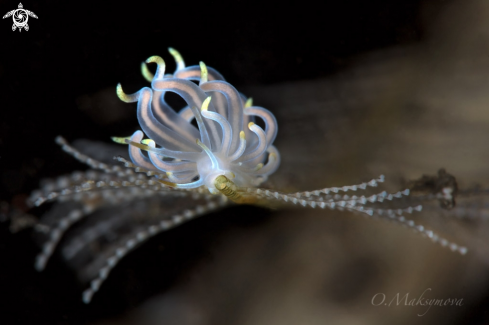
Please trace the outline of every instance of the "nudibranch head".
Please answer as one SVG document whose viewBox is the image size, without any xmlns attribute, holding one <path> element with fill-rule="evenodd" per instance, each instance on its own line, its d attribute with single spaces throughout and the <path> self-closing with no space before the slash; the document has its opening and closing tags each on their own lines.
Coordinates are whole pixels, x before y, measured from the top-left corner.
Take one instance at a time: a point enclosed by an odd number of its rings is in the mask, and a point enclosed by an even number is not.
<svg viewBox="0 0 489 325">
<path fill-rule="evenodd" d="M 117 88 L 117 96 L 124 102 L 138 102 L 137 115 L 142 131 L 137 131 L 129 138 L 114 138 L 114 142 L 129 143 L 129 156 L 136 166 L 167 175 L 164 179 L 159 175 L 161 183 L 177 188 L 188 189 L 206 186 L 211 193 L 222 193 L 234 186 L 242 188 L 258 186 L 266 180 L 268 176 L 276 171 L 280 162 L 280 157 L 276 148 L 272 145 L 277 133 L 277 122 L 273 114 L 265 108 L 253 106 L 252 101 L 240 93 L 214 69 L 206 66 L 202 61 L 199 65 L 186 67 L 181 55 L 175 49 L 169 49 L 177 64 L 177 70 L 172 74 L 165 74 L 165 62 L 161 57 L 155 56 L 148 58 L 141 68 L 143 76 L 151 83 L 151 88 L 145 87 L 133 94 L 125 94 L 119 84 Z M 177 93 L 188 105 L 178 112 L 167 104 L 164 95 L 169 92 Z M 146 63 L 157 63 L 157 69 L 154 76 L 147 68 Z M 256 116 L 264 121 L 265 129 L 254 123 Z M 192 124 L 194 118 L 198 127 Z M 145 133 L 149 139 L 143 139 Z M 142 151 L 148 151 L 146 156 Z"/>
</svg>

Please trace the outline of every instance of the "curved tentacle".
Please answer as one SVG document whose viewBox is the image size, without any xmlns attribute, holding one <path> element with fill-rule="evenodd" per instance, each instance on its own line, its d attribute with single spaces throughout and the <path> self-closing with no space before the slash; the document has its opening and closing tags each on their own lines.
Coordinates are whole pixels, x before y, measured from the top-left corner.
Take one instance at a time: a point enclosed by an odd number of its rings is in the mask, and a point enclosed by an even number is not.
<svg viewBox="0 0 489 325">
<path fill-rule="evenodd" d="M 252 106 L 244 109 L 244 114 L 250 116 L 257 116 L 263 119 L 265 123 L 265 127 L 266 139 L 268 145 L 274 142 L 278 131 L 278 126 L 277 121 L 273 114 L 268 110 L 262 107 Z"/>
<path fill-rule="evenodd" d="M 174 73 L 174 74 L 181 70 L 185 68 L 185 63 L 182 56 L 181 55 L 178 51 L 170 47 L 168 49 L 169 52 L 173 57 L 177 65 L 176 69 Z"/>
<path fill-rule="evenodd" d="M 233 132 L 230 124 L 224 117 L 217 113 L 208 111 L 207 107 L 212 97 L 208 97 L 204 103 L 202 107 L 201 113 L 205 118 L 213 120 L 217 122 L 221 126 L 223 135 L 221 144 L 219 149 L 219 153 L 223 154 L 226 156 L 228 155 L 232 139 Z"/>
<path fill-rule="evenodd" d="M 190 123 L 195 117 L 193 112 L 191 108 L 187 106 L 186 106 L 178 113 L 183 119 Z"/>
<path fill-rule="evenodd" d="M 246 144 L 247 144 L 244 131 L 241 131 L 240 134 L 240 143 L 236 151 L 230 156 L 228 158 L 229 161 L 232 162 L 236 160 L 241 157 L 241 155 L 245 152 L 246 148 Z"/>
<path fill-rule="evenodd" d="M 169 150 L 165 148 L 153 148 L 143 144 L 134 142 L 126 139 L 125 142 L 126 143 L 139 148 L 146 151 L 155 153 L 161 156 L 177 159 L 192 161 L 197 161 L 200 156 L 200 152 L 189 152 L 177 151 Z"/>
<path fill-rule="evenodd" d="M 152 111 L 155 117 L 159 122 L 168 127 L 174 131 L 178 132 L 184 136 L 187 140 L 192 141 L 199 136 L 199 130 L 192 125 L 167 104 L 164 98 L 165 91 L 160 92 L 155 90 L 155 95 L 153 98 L 153 109 Z"/>
<path fill-rule="evenodd" d="M 148 157 L 145 156 L 141 151 L 141 149 L 130 145 L 128 148 L 130 158 L 133 162 L 135 164 L 146 169 L 151 170 L 158 171 L 153 165 Z M 143 132 L 138 130 L 131 136 L 130 140 L 134 142 L 140 143 L 144 136 Z"/>
<path fill-rule="evenodd" d="M 233 130 L 243 130 L 243 107 L 242 103 L 241 98 L 237 90 L 231 85 L 226 82 L 220 81 L 209 81 L 209 82 L 202 84 L 201 87 L 204 91 L 209 92 L 218 92 L 224 95 L 226 98 L 228 106 L 228 113 L 227 118 L 231 125 Z M 239 135 L 236 131 L 233 135 L 230 150 L 232 153 L 236 150 L 239 145 Z"/>
<path fill-rule="evenodd" d="M 143 130 L 150 138 L 154 139 L 157 143 L 170 150 L 177 150 L 194 151 L 198 150 L 194 144 L 184 138 L 178 133 L 159 123 L 154 116 L 151 109 L 152 95 L 152 89 L 145 87 L 136 93 L 131 95 L 127 95 L 123 93 L 121 88 L 118 86 L 118 96 L 122 99 L 123 97 L 127 101 L 134 101 L 137 96 L 138 104 L 137 114 L 139 122 Z"/>
<path fill-rule="evenodd" d="M 201 73 L 201 69 L 200 65 L 194 65 L 175 72 L 174 76 L 175 78 L 179 78 L 193 80 L 200 81 Z M 208 73 L 208 80 L 211 81 L 216 80 L 220 80 L 224 81 L 225 79 L 219 72 L 211 67 L 207 67 Z"/>
<path fill-rule="evenodd" d="M 181 96 L 187 103 L 189 107 L 193 108 L 196 107 L 200 108 L 203 102 L 207 97 L 204 91 L 192 82 L 188 80 L 172 78 L 167 78 L 162 80 L 154 80 L 152 84 L 152 88 L 158 91 L 169 91 L 174 92 Z M 202 142 L 211 147 L 217 147 L 221 141 L 215 124 L 204 121 L 205 126 L 209 133 L 202 133 L 201 129 Z M 197 119 L 197 114 L 193 112 Z M 214 110 L 213 106 L 210 107 Z"/>
<path fill-rule="evenodd" d="M 171 172 L 167 172 L 168 177 L 171 182 L 180 183 L 187 183 L 191 182 L 194 178 L 198 177 L 198 172 L 196 171 L 189 171 L 185 172 L 177 172 L 175 173 Z"/>
<path fill-rule="evenodd" d="M 272 145 L 270 145 L 267 151 L 269 152 L 268 160 L 267 164 L 263 166 L 264 167 L 259 170 L 252 173 L 258 175 L 263 175 L 267 176 L 273 174 L 278 168 L 280 164 L 281 158 L 278 150 Z"/>
<path fill-rule="evenodd" d="M 253 149 L 249 152 L 242 155 L 237 161 L 241 162 L 242 163 L 252 160 L 258 157 L 263 154 L 266 150 L 267 148 L 266 135 L 262 128 L 252 122 L 250 122 L 248 126 L 257 136 L 259 140 L 257 144 L 254 149 Z"/>
<path fill-rule="evenodd" d="M 152 112 L 156 119 L 162 124 L 179 133 L 192 143 L 199 133 L 197 129 L 185 120 L 170 107 L 164 100 L 165 91 L 155 91 L 152 102 Z M 153 80 L 164 79 L 165 63 L 161 57 L 157 56 L 154 56 L 147 59 L 146 63 L 157 63 L 157 70 L 155 75 L 150 79 L 147 75 L 149 72 L 144 62 L 142 72 L 151 83 Z"/>
<path fill-rule="evenodd" d="M 158 169 L 165 172 L 174 172 L 193 171 L 197 171 L 196 162 L 171 162 L 163 161 L 156 153 L 152 152 L 148 152 L 151 163 Z M 149 147 L 155 148 L 155 144 L 152 140 L 147 142 Z"/>
</svg>

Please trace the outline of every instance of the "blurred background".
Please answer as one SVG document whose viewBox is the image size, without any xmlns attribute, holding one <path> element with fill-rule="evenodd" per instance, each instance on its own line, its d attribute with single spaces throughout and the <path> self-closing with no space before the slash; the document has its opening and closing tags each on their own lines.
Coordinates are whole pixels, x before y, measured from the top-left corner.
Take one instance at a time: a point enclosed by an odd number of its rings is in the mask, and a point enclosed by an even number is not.
<svg viewBox="0 0 489 325">
<path fill-rule="evenodd" d="M 354 184 L 386 174 L 385 189 L 396 191 L 424 174 L 435 175 L 441 167 L 456 177 L 460 189 L 489 188 L 489 47 L 489 4 L 485 1 L 369 1 L 349 0 L 270 5 L 260 1 L 156 2 L 152 3 L 31 1 L 21 3 L 40 18 L 29 18 L 29 32 L 11 32 L 12 18 L 0 21 L 0 87 L 2 95 L 0 126 L 0 197 L 3 222 L 0 226 L 0 324 L 237 324 L 487 324 L 489 319 L 487 199 L 481 194 L 455 211 L 436 209 L 436 205 L 417 216 L 416 221 L 469 248 L 469 254 L 461 257 L 398 225 L 375 221 L 349 212 L 289 209 L 271 210 L 239 205 L 202 217 L 152 239 L 121 261 L 89 306 L 79 299 L 86 284 L 78 281 L 77 274 L 56 255 L 42 274 L 33 269 L 34 258 L 39 250 L 29 229 L 11 234 L 8 219 L 14 212 L 39 218 L 50 206 L 28 210 L 25 200 L 41 179 L 86 169 L 54 145 L 55 135 L 63 135 L 69 142 L 82 138 L 110 143 L 110 136 L 126 136 L 138 128 L 134 106 L 120 102 L 115 95 L 115 85 L 120 81 L 128 94 L 147 85 L 139 71 L 140 62 L 154 54 L 163 56 L 170 71 L 175 68 L 166 47 L 177 48 L 189 66 L 202 61 L 220 71 L 233 86 L 276 114 L 280 126 L 276 145 L 282 154 L 283 164 L 266 186 L 285 191 L 302 190 Z M 425 292 L 427 299 L 463 298 L 463 306 L 426 307 L 420 306 L 372 306 L 372 297 L 383 292 L 389 302 L 397 294 L 417 299 Z M 0 1 L 1 15 L 18 7 L 16 1 Z"/>
</svg>

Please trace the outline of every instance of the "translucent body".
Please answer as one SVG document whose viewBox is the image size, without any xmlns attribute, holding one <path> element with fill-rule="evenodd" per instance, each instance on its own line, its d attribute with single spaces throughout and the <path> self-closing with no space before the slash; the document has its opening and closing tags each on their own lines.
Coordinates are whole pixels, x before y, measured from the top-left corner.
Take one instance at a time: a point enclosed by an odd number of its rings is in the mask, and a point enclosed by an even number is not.
<svg viewBox="0 0 489 325">
<path fill-rule="evenodd" d="M 223 175 L 240 187 L 255 187 L 264 182 L 278 167 L 280 162 L 278 150 L 272 146 L 277 133 L 277 122 L 272 113 L 261 107 L 254 106 L 216 71 L 201 62 L 199 66 L 185 67 L 178 53 L 172 53 L 177 61 L 177 71 L 172 75 L 164 75 L 165 63 L 160 57 L 151 57 L 146 62 L 159 64 L 154 78 L 143 63 L 143 75 L 152 82 L 151 88 L 146 87 L 131 95 L 124 94 L 119 84 L 117 92 L 122 100 L 128 102 L 138 102 L 137 116 L 142 130 L 150 139 L 144 140 L 142 131 L 137 131 L 128 139 L 130 157 L 135 165 L 147 169 L 166 173 L 167 177 L 161 180 L 176 188 L 188 189 L 204 186 L 212 193 L 218 193 L 215 183 L 216 177 Z M 188 105 L 178 113 L 166 103 L 164 95 L 168 92 L 177 93 Z M 265 130 L 251 121 L 257 116 L 265 122 Z M 198 128 L 191 124 L 195 118 Z M 148 151 L 148 157 L 141 151 Z M 198 85 L 192 81 L 199 81 Z"/>
</svg>

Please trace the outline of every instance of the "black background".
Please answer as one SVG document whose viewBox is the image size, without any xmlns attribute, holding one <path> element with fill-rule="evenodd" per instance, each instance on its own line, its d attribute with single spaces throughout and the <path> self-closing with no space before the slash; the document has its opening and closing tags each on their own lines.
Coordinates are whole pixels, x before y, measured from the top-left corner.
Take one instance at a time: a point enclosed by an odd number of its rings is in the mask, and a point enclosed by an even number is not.
<svg viewBox="0 0 489 325">
<path fill-rule="evenodd" d="M 82 166 L 62 153 L 52 140 L 60 133 L 69 140 L 84 138 L 106 141 L 109 136 L 133 132 L 137 119 L 129 119 L 102 126 L 77 108 L 77 101 L 82 95 L 91 94 L 121 82 L 127 86 L 127 92 L 137 90 L 144 81 L 139 72 L 139 62 L 152 55 L 161 55 L 166 59 L 170 72 L 175 67 L 166 49 L 170 46 L 179 50 L 188 65 L 192 65 L 201 60 L 218 70 L 235 86 L 266 84 L 328 76 L 347 67 L 354 57 L 369 51 L 421 41 L 430 24 L 450 1 L 379 0 L 375 1 L 347 0 L 314 2 L 302 1 L 295 3 L 255 1 L 160 1 L 151 3 L 112 1 L 97 2 L 23 1 L 24 8 L 33 11 L 39 18 L 29 18 L 29 32 L 11 32 L 11 17 L 0 22 L 0 199 L 22 208 L 25 195 L 35 188 L 40 178 L 66 173 Z M 87 307 L 79 301 L 80 290 L 72 274 L 58 261 L 44 273 L 38 274 L 31 265 L 37 249 L 31 240 L 29 230 L 12 236 L 5 222 L 0 229 L 0 324 L 84 324 L 106 316 L 117 315 L 155 292 L 143 292 L 130 303 L 118 300 L 117 291 L 103 299 L 103 307 L 92 305 Z M 203 244 L 215 233 L 224 230 L 227 222 L 213 214 L 207 221 L 198 220 L 192 226 L 177 230 L 163 240 L 167 245 L 187 237 Z M 139 278 L 161 279 L 154 290 L 162 290 L 200 252 L 198 248 L 179 245 L 175 256 L 165 256 L 176 267 L 167 274 L 151 275 L 159 269 L 140 274 Z M 268 212 L 246 207 L 232 222 L 258 223 Z M 138 264 L 139 273 L 152 258 L 150 248 L 136 256 L 129 256 L 122 264 Z M 0 14 L 18 7 L 18 1 L 0 1 Z M 109 282 L 120 283 L 128 280 L 116 274 Z M 483 313 L 474 310 L 473 320 L 483 321 Z M 247 222 L 251 209 L 257 217 Z M 176 255 L 189 257 L 183 263 Z"/>
</svg>

